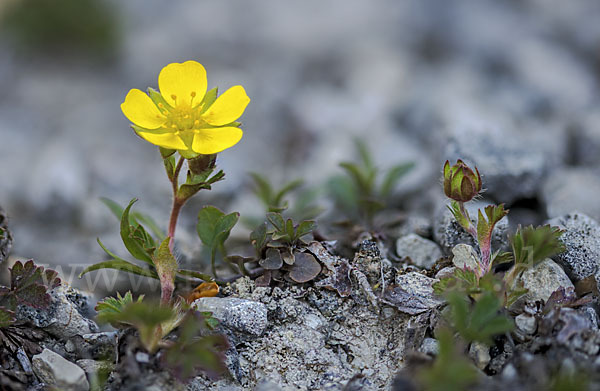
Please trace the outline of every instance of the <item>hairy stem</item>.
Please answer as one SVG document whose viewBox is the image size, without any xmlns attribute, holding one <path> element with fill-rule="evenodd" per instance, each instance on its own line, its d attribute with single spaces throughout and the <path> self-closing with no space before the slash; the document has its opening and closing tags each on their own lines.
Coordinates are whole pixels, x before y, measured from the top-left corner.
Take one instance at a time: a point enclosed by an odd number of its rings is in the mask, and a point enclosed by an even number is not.
<svg viewBox="0 0 600 391">
<path fill-rule="evenodd" d="M 173 202 L 169 221 L 168 232 L 167 236 L 170 238 L 169 243 L 169 250 L 172 251 L 174 244 L 174 238 L 178 217 L 181 210 L 187 199 L 181 199 L 177 196 L 178 188 L 178 181 L 179 175 L 183 165 L 185 159 L 181 156 L 175 169 L 172 181 L 173 197 Z"/>
</svg>

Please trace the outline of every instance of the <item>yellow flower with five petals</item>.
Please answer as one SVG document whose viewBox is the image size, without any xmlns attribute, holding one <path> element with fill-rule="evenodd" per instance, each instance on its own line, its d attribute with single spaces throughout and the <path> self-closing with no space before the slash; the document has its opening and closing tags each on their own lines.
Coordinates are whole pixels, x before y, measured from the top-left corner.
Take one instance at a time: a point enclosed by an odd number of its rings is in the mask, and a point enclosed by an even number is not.
<svg viewBox="0 0 600 391">
<path fill-rule="evenodd" d="M 183 63 L 171 63 L 164 67 L 159 74 L 158 83 L 160 93 L 152 88 L 148 88 L 148 94 L 138 89 L 131 89 L 121 105 L 122 112 L 133 123 L 132 127 L 137 134 L 149 142 L 164 148 L 178 150 L 183 157 L 192 158 L 201 154 L 215 154 L 233 146 L 241 139 L 243 133 L 237 120 L 243 113 L 250 100 L 242 86 L 238 85 L 230 88 L 217 98 L 217 88 L 207 91 L 207 82 L 206 71 L 200 63 L 193 61 L 187 61 Z"/>
</svg>

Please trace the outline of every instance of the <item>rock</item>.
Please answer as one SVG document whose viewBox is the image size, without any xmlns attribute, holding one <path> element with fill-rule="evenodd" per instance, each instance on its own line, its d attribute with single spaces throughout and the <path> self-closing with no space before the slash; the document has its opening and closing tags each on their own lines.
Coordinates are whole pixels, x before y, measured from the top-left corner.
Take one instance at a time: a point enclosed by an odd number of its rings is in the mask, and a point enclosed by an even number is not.
<svg viewBox="0 0 600 391">
<path fill-rule="evenodd" d="M 566 251 L 553 257 L 565 270 L 568 276 L 575 282 L 597 273 L 600 268 L 600 226 L 598 222 L 584 214 L 575 212 L 548 221 L 549 224 L 559 227 L 565 231 L 560 239 L 566 245 Z"/>
<path fill-rule="evenodd" d="M 79 367 L 83 369 L 86 374 L 94 376 L 99 372 L 111 372 L 114 368 L 114 364 L 109 361 L 103 361 L 88 359 L 81 359 L 76 361 L 76 363 Z"/>
<path fill-rule="evenodd" d="M 546 170 L 546 160 L 543 153 L 527 144 L 519 142 L 517 133 L 509 130 L 497 131 L 485 131 L 478 128 L 470 128 L 471 125 L 462 125 L 451 130 L 451 134 L 445 149 L 445 158 L 454 163 L 457 159 L 461 159 L 471 167 L 476 167 L 483 176 L 483 185 L 486 190 L 486 195 L 499 202 L 510 203 L 521 198 L 529 198 L 535 196 L 542 183 Z"/>
<path fill-rule="evenodd" d="M 570 168 L 556 171 L 546 179 L 542 187 L 541 195 L 548 217 L 552 218 L 562 216 L 575 211 L 582 213 L 596 219 L 600 219 L 600 204 L 596 199 L 597 194 L 600 194 L 600 176 L 597 171 L 586 168 Z"/>
<path fill-rule="evenodd" d="M 421 268 L 427 269 L 433 266 L 438 259 L 442 257 L 442 252 L 436 243 L 430 240 L 423 238 L 416 234 L 410 234 L 398 239 L 396 243 L 396 251 L 398 256 L 402 258 L 409 257 L 415 265 Z"/>
<path fill-rule="evenodd" d="M 63 391 L 89 391 L 89 384 L 83 369 L 50 350 L 44 349 L 40 354 L 33 356 L 32 362 L 34 372 L 40 379 L 43 382 L 50 386 L 54 386 Z"/>
<path fill-rule="evenodd" d="M 429 355 L 436 356 L 439 352 L 439 344 L 437 340 L 433 338 L 425 338 L 421 346 L 420 350 L 421 352 Z"/>
<path fill-rule="evenodd" d="M 436 279 L 440 279 L 452 276 L 453 275 L 456 268 L 457 267 L 451 266 L 447 266 L 449 267 L 444 267 L 443 269 L 439 270 L 435 276 Z"/>
<path fill-rule="evenodd" d="M 61 340 L 66 340 L 74 336 L 88 334 L 98 330 L 98 326 L 91 320 L 84 317 L 80 312 L 79 303 L 75 303 L 69 299 L 78 296 L 75 289 L 67 286 L 63 284 L 50 292 L 51 299 L 51 303 L 49 307 L 45 309 L 37 309 L 22 305 L 18 306 L 16 316 L 18 321 L 27 322 L 35 326 L 43 329 L 53 336 Z"/>
<path fill-rule="evenodd" d="M 432 286 L 437 280 L 416 272 L 411 272 L 405 274 L 396 276 L 395 285 L 387 288 L 384 294 L 384 303 L 395 306 L 399 311 L 414 315 L 419 314 L 435 308 L 443 304 L 444 301 L 434 296 Z"/>
<path fill-rule="evenodd" d="M 277 384 L 267 379 L 263 379 L 258 383 L 254 389 L 254 391 L 282 391 L 281 387 Z"/>
<path fill-rule="evenodd" d="M 414 216 L 410 215 L 406 219 L 398 229 L 396 235 L 396 236 L 400 237 L 405 236 L 411 234 L 416 234 L 422 237 L 429 237 L 431 234 L 432 227 L 430 219 L 422 216 Z"/>
<path fill-rule="evenodd" d="M 518 280 L 523 282 L 524 288 L 529 289 L 524 298 L 529 301 L 535 301 L 540 300 L 547 301 L 552 293 L 561 287 L 568 289 L 574 288 L 573 284 L 562 268 L 551 259 L 548 258 L 522 273 Z"/>
<path fill-rule="evenodd" d="M 537 326 L 535 317 L 525 314 L 521 314 L 515 317 L 515 325 L 518 330 L 527 335 L 531 335 L 535 333 Z"/>
<path fill-rule="evenodd" d="M 462 243 L 477 247 L 474 238 L 460 226 L 445 204 L 442 208 L 439 209 L 435 216 L 433 229 L 434 239 L 440 246 L 445 255 L 449 255 L 452 249 L 458 244 Z M 509 226 L 508 217 L 505 217 L 496 224 L 492 237 L 492 248 L 495 250 L 508 247 L 507 231 Z M 465 205 L 474 224 L 476 224 L 477 210 L 482 209 L 489 204 L 481 202 L 470 202 Z"/>
<path fill-rule="evenodd" d="M 489 352 L 490 348 L 486 345 L 482 343 L 476 341 L 471 344 L 469 351 L 469 355 L 473 360 L 475 364 L 479 369 L 483 370 L 487 366 L 491 359 L 490 353 Z"/>
<path fill-rule="evenodd" d="M 261 336 L 266 329 L 268 325 L 266 306 L 262 303 L 236 298 L 226 297 L 228 298 L 210 297 L 206 297 L 194 301 L 193 306 L 199 311 L 207 311 L 212 313 L 214 317 L 220 321 L 222 325 L 230 329 L 254 336 Z"/>
<path fill-rule="evenodd" d="M 571 158 L 579 165 L 595 166 L 596 168 L 600 162 L 600 110 L 595 110 L 588 114 L 582 114 L 579 125 L 575 128 L 571 143 L 574 156 Z"/>
<path fill-rule="evenodd" d="M 462 269 L 466 267 L 467 268 L 473 270 L 478 270 L 479 266 L 479 257 L 477 253 L 472 246 L 462 243 L 455 246 L 452 250 L 453 257 L 452 261 L 455 267 Z"/>
<path fill-rule="evenodd" d="M 8 229 L 8 225 L 7 223 L 8 219 L 3 209 L 0 206 L 0 263 L 2 263 L 8 256 L 12 247 L 13 238 L 11 233 Z"/>
</svg>

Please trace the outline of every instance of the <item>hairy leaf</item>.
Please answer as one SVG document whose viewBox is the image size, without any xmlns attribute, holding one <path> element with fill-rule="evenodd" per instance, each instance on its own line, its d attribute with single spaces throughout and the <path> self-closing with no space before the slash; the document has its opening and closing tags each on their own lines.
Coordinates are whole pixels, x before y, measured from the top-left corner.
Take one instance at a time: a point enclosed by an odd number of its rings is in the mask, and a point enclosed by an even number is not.
<svg viewBox="0 0 600 391">
<path fill-rule="evenodd" d="M 95 309 L 97 312 L 97 321 L 100 323 L 110 323 L 114 327 L 118 327 L 119 323 L 117 322 L 113 322 L 123 311 L 126 307 L 134 302 L 134 300 L 130 290 L 123 296 L 117 291 L 117 297 L 106 297 L 96 305 Z M 140 295 L 135 302 L 142 302 L 144 295 Z"/>
<path fill-rule="evenodd" d="M 130 222 L 129 212 L 134 203 L 138 201 L 134 197 L 123 211 L 121 218 L 120 232 L 123 243 L 131 255 L 135 258 L 143 261 L 149 264 L 152 264 L 152 260 L 151 255 L 153 251 L 153 243 L 148 243 L 147 238 L 149 237 L 141 225 L 131 225 Z M 151 252 L 148 248 L 152 248 Z"/>
<path fill-rule="evenodd" d="M 565 247 L 559 237 L 564 233 L 557 227 L 552 227 L 548 225 L 537 227 L 530 226 L 523 228 L 519 226 L 516 233 L 511 238 L 511 245 L 514 253 L 515 263 L 520 264 L 527 264 L 532 266 L 545 259 L 564 251 Z"/>
<path fill-rule="evenodd" d="M 502 218 L 508 214 L 508 210 L 504 210 L 504 203 L 497 206 L 493 205 L 487 205 L 484 210 L 485 214 L 485 218 L 480 209 L 478 212 L 477 233 L 479 245 L 483 243 L 489 243 L 495 226 Z"/>
</svg>

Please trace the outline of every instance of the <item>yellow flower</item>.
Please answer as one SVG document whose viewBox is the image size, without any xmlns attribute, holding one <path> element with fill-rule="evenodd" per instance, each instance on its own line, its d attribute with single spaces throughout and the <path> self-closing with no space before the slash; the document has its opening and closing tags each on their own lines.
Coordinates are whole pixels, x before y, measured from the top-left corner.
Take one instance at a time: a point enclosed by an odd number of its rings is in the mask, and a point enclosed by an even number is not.
<svg viewBox="0 0 600 391">
<path fill-rule="evenodd" d="M 178 150 L 185 158 L 191 158 L 201 154 L 215 154 L 233 146 L 241 139 L 243 133 L 237 120 L 243 113 L 250 100 L 242 86 L 233 86 L 217 98 L 217 88 L 207 91 L 206 71 L 200 63 L 192 61 L 182 63 L 171 63 L 162 69 L 158 78 L 160 93 L 149 87 L 147 94 L 138 89 L 130 90 L 121 106 L 122 111 L 133 124 L 132 126 L 138 135 L 151 143 L 164 148 Z"/>
</svg>

